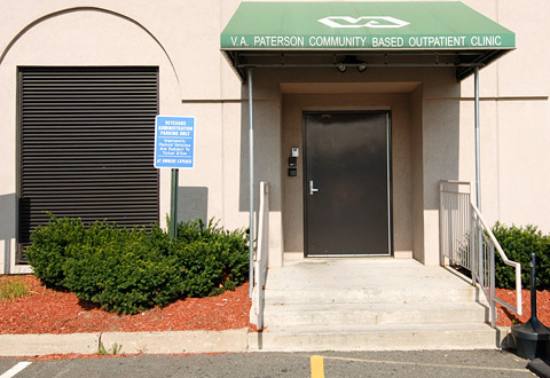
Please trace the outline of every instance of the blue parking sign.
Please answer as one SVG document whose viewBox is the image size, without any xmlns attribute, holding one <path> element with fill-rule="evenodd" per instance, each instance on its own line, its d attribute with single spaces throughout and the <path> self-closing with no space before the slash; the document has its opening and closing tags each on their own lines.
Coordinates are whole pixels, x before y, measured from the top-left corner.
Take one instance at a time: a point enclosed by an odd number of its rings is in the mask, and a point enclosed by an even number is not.
<svg viewBox="0 0 550 378">
<path fill-rule="evenodd" d="M 164 116 L 158 115 L 155 120 L 155 140 L 154 163 L 154 168 L 194 168 L 195 144 L 195 117 Z"/>
</svg>

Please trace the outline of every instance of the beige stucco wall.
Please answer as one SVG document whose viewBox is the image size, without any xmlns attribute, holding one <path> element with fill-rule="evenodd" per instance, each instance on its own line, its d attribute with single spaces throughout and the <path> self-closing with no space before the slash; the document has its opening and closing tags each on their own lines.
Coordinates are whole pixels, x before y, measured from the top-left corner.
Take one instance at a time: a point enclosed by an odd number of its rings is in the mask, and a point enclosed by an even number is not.
<svg viewBox="0 0 550 378">
<path fill-rule="evenodd" d="M 550 1 L 536 0 L 527 2 L 503 0 L 465 2 L 515 32 L 517 49 L 509 53 L 490 66 L 482 70 L 480 75 L 481 97 L 482 211 L 490 224 L 498 220 L 510 224 L 514 223 L 519 225 L 536 224 L 548 233 L 550 229 L 550 198 L 550 180 L 545 176 L 545 172 L 550 172 L 550 159 L 545 151 L 550 144 L 550 52 L 545 46 L 546 36 L 550 34 L 550 24 L 546 18 L 550 13 Z M 471 100 L 473 93 L 473 79 L 462 82 L 460 102 L 461 147 L 460 154 L 460 175 L 462 179 L 473 181 L 473 104 Z"/>
<path fill-rule="evenodd" d="M 244 227 L 247 223 L 247 120 L 246 89 L 219 50 L 219 35 L 241 0 L 164 0 L 160 3 L 147 0 L 4 0 L 0 4 L 0 158 L 0 251 L 14 254 L 16 223 L 16 124 L 16 66 L 21 65 L 154 65 L 160 68 L 160 108 L 163 113 L 196 115 L 198 128 L 197 169 L 181 173 L 180 185 L 208 188 L 207 216 L 219 218 L 227 228 Z M 257 178 L 270 181 L 272 186 L 270 243 L 272 264 L 280 263 L 286 241 L 283 208 L 284 169 L 287 153 L 280 122 L 285 116 L 281 83 L 364 82 L 419 82 L 419 87 L 402 101 L 407 113 L 408 156 L 412 157 L 410 167 L 402 166 L 404 172 L 409 170 L 410 191 L 402 196 L 411 200 L 403 220 L 403 250 L 412 249 L 415 258 L 428 264 L 438 264 L 438 203 L 437 182 L 440 178 L 473 180 L 473 87 L 471 78 L 457 85 L 450 70 L 391 70 L 370 70 L 362 75 L 352 72 L 341 75 L 334 70 L 284 71 L 257 70 L 256 105 Z M 518 48 L 481 71 L 481 95 L 483 211 L 490 223 L 498 220 L 520 224 L 533 223 L 550 232 L 550 201 L 547 195 L 550 191 L 548 147 L 550 143 L 550 51 L 544 47 L 550 28 L 546 18 L 550 11 L 548 0 L 466 0 L 468 5 L 516 32 Z M 161 179 L 161 222 L 169 204 L 169 174 L 163 171 Z M 0 261 L 0 272 L 4 271 L 7 260 L 5 255 Z"/>
</svg>

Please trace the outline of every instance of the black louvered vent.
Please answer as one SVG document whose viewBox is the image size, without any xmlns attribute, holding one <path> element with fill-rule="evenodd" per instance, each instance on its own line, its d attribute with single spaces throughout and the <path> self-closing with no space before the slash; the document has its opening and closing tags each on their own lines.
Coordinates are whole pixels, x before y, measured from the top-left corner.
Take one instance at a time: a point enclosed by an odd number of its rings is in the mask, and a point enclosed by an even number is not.
<svg viewBox="0 0 550 378">
<path fill-rule="evenodd" d="M 158 111 L 158 69 L 147 67 L 49 67 L 45 68 L 27 67 L 19 70 L 20 138 L 20 184 L 19 243 L 28 243 L 31 229 L 48 221 L 47 211 L 62 216 L 80 217 L 85 222 L 100 220 L 114 221 L 121 225 L 150 225 L 158 222 L 159 188 L 158 172 L 153 167 L 154 119 Z"/>
</svg>

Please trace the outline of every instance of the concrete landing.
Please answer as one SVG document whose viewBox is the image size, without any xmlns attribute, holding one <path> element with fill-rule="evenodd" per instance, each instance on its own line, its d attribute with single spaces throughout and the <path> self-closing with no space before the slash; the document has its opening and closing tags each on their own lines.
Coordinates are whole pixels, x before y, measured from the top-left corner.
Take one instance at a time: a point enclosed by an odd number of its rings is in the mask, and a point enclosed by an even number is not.
<svg viewBox="0 0 550 378">
<path fill-rule="evenodd" d="M 265 307 L 264 316 L 266 329 L 257 341 L 252 334 L 248 344 L 254 349 L 273 351 L 354 350 L 410 350 L 433 349 L 484 349 L 496 347 L 496 332 L 486 324 L 487 313 L 484 307 L 475 302 L 475 288 L 459 277 L 440 267 L 427 267 L 414 260 L 399 260 L 387 258 L 370 259 L 349 258 L 345 259 L 308 259 L 269 270 L 265 294 Z"/>
</svg>

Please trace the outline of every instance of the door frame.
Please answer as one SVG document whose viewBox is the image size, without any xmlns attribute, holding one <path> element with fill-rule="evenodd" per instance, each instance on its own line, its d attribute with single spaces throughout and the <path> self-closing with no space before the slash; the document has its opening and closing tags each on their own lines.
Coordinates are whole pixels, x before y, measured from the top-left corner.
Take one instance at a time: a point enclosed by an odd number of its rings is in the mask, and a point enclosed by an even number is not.
<svg viewBox="0 0 550 378">
<path fill-rule="evenodd" d="M 303 181 L 302 185 L 303 211 L 303 250 L 304 258 L 347 258 L 351 257 L 355 258 L 394 257 L 393 212 L 393 170 L 392 147 L 393 140 L 392 135 L 392 115 L 391 108 L 387 107 L 367 107 L 363 108 L 349 107 L 338 108 L 326 107 L 328 108 L 321 107 L 312 109 L 302 109 L 302 124 L 301 137 L 303 142 L 302 149 L 303 153 L 302 166 L 302 173 Z M 346 113 L 366 114 L 371 113 L 384 113 L 386 116 L 387 140 L 387 156 L 386 160 L 387 170 L 387 185 L 388 217 L 388 254 L 338 254 L 314 255 L 308 254 L 308 235 L 307 231 L 308 219 L 307 215 L 308 211 L 308 203 L 307 199 L 308 195 L 307 148 L 307 137 L 306 116 L 309 114 L 325 114 Z"/>
</svg>

